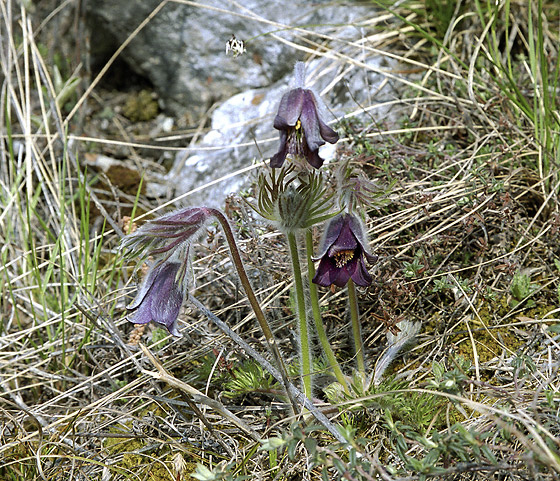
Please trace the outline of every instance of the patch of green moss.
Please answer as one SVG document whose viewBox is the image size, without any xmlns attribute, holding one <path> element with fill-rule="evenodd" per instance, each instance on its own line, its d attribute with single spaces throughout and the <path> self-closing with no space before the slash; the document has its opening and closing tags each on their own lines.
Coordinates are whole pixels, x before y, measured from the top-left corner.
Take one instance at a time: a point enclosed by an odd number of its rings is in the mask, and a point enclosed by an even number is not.
<svg viewBox="0 0 560 481">
<path fill-rule="evenodd" d="M 123 114 L 133 122 L 144 121 L 148 121 L 156 117 L 159 110 L 157 101 L 153 97 L 152 93 L 147 90 L 142 90 L 139 92 L 130 94 L 123 108 Z"/>
<path fill-rule="evenodd" d="M 557 308 L 556 306 L 544 305 L 539 305 L 526 311 L 525 316 L 530 318 L 537 319 L 542 319 L 546 317 L 548 313 L 549 313 Z"/>
<path fill-rule="evenodd" d="M 481 318 L 485 325 L 490 326 L 495 324 L 495 320 L 501 318 L 506 315 L 511 309 L 505 296 L 502 296 L 492 301 L 484 303 L 478 306 L 478 316 Z"/>
<path fill-rule="evenodd" d="M 155 453 L 138 454 L 138 451 L 145 446 L 144 440 L 137 438 L 125 440 L 124 442 L 122 438 L 107 438 L 104 444 L 106 449 L 112 454 L 122 453 L 122 458 L 115 463 L 116 467 L 136 472 L 142 479 L 146 479 L 152 481 L 177 481 L 169 473 L 174 473 L 173 464 L 173 455 L 169 449 L 161 448 Z M 196 470 L 196 462 L 186 462 L 183 474 L 181 478 L 182 481 L 196 481 L 189 475 Z M 153 458 L 158 458 L 156 463 Z"/>
<path fill-rule="evenodd" d="M 509 326 L 499 327 L 491 327 L 495 321 L 508 313 L 511 309 L 505 296 L 494 302 L 481 306 L 477 312 L 484 325 L 491 328 L 486 328 L 476 319 L 473 319 L 470 325 L 476 348 L 479 360 L 482 363 L 487 362 L 501 354 L 504 348 L 511 352 L 518 352 L 525 345 L 525 340 L 515 335 Z M 456 353 L 474 361 L 473 346 L 468 332 L 462 332 L 451 339 L 457 347 Z M 544 306 L 540 305 L 526 311 L 522 314 L 527 317 L 537 319 L 545 317 L 547 313 L 554 309 L 554 306 Z"/>
<path fill-rule="evenodd" d="M 515 353 L 523 344 L 523 340 L 514 335 L 508 327 L 490 330 L 482 328 L 477 328 L 472 324 L 471 330 L 478 356 L 479 362 L 483 363 L 487 362 L 500 355 L 503 349 L 506 348 Z M 452 342 L 456 345 L 455 353 L 469 359 L 474 362 L 473 344 L 468 333 L 461 333 L 451 338 Z"/>
<path fill-rule="evenodd" d="M 151 481 L 176 481 L 177 478 L 171 477 L 169 473 L 174 473 L 173 462 L 174 454 L 167 445 L 160 445 L 152 451 L 139 453 L 147 444 L 146 440 L 142 438 L 131 438 L 107 437 L 104 442 L 104 447 L 111 455 L 122 454 L 122 457 L 115 463 L 115 467 L 131 470 L 140 475 L 141 479 L 145 479 Z M 137 415 L 141 417 L 150 413 L 160 417 L 166 413 L 159 406 L 149 403 Z M 196 462 L 190 461 L 186 461 L 181 481 L 196 481 L 189 474 L 194 473 L 196 469 Z M 119 433 L 123 433 L 122 429 L 116 428 L 110 428 L 110 432 Z M 124 424 L 132 430 L 132 419 Z"/>
<path fill-rule="evenodd" d="M 135 438 L 124 440 L 118 437 L 107 437 L 104 442 L 104 447 L 112 454 L 122 453 L 137 450 L 143 447 L 144 445 L 143 441 L 139 439 Z M 112 432 L 118 433 L 122 433 L 122 431 L 118 431 L 115 429 L 111 429 Z"/>
</svg>

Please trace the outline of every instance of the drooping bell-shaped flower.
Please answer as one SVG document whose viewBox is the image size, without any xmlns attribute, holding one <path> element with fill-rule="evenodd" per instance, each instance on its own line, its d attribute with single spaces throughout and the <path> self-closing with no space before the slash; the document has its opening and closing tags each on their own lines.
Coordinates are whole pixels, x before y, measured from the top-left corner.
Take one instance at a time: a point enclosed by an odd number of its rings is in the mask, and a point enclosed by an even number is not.
<svg viewBox="0 0 560 481">
<path fill-rule="evenodd" d="M 359 219 L 350 213 L 343 213 L 330 220 L 327 226 L 321 245 L 321 249 L 318 257 L 320 261 L 318 268 L 312 282 L 325 287 L 333 285 L 344 287 L 351 278 L 356 285 L 364 287 L 371 285 L 372 278 L 367 269 L 365 260 L 372 264 L 377 259 L 369 251 L 363 226 Z"/>
<path fill-rule="evenodd" d="M 126 308 L 136 312 L 126 317 L 130 322 L 138 324 L 145 324 L 153 321 L 166 327 L 173 336 L 180 336 L 176 325 L 180 309 L 187 291 L 186 273 L 186 258 L 184 262 L 172 261 L 168 260 L 156 265 L 152 266 L 142 283 L 134 301 Z"/>
<path fill-rule="evenodd" d="M 152 265 L 140 286 L 135 299 L 126 309 L 136 311 L 127 317 L 132 323 L 143 324 L 152 321 L 164 325 L 172 335 L 178 336 L 177 320 L 188 286 L 187 272 L 188 268 L 190 247 L 209 218 L 213 215 L 210 209 L 203 207 L 181 209 L 148 222 L 134 232 L 123 239 L 122 247 L 127 250 L 127 257 L 150 256 Z"/>
<path fill-rule="evenodd" d="M 296 87 L 284 94 L 281 100 L 278 111 L 273 124 L 274 128 L 280 131 L 280 146 L 278 152 L 270 159 L 270 166 L 274 168 L 281 167 L 288 155 L 304 159 L 315 168 L 321 167 L 323 160 L 318 153 L 319 148 L 327 142 L 334 144 L 339 140 L 338 134 L 325 123 L 321 117 L 319 101 L 311 90 L 303 88 L 304 72 L 304 66 L 303 62 L 298 62 L 295 67 Z"/>
</svg>

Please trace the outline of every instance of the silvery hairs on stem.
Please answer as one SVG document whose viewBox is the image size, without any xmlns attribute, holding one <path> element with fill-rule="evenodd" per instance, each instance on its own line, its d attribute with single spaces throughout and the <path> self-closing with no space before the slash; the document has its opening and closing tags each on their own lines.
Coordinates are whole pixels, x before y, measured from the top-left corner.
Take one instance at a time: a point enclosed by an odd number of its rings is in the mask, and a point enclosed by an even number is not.
<svg viewBox="0 0 560 481">
<path fill-rule="evenodd" d="M 400 330 L 396 335 L 390 332 L 387 333 L 388 346 L 377 361 L 373 378 L 374 385 L 378 385 L 381 383 L 383 375 L 391 363 L 402 351 L 407 346 L 414 342 L 415 339 L 421 329 L 421 323 L 404 320 L 399 323 Z"/>
</svg>

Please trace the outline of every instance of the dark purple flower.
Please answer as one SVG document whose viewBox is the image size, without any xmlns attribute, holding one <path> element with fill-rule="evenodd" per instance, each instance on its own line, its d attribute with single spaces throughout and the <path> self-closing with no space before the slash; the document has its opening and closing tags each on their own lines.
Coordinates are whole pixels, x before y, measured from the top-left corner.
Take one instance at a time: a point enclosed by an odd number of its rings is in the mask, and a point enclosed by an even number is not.
<svg viewBox="0 0 560 481">
<path fill-rule="evenodd" d="M 185 277 L 186 259 L 182 262 L 167 260 L 155 265 L 151 268 L 143 281 L 133 302 L 126 308 L 135 311 L 128 319 L 131 323 L 144 324 L 154 321 L 165 326 L 172 335 L 180 336 L 176 324 L 180 309 L 186 293 L 187 287 Z"/>
<path fill-rule="evenodd" d="M 318 153 L 319 147 L 324 145 L 326 141 L 333 144 L 337 142 L 339 138 L 338 134 L 325 123 L 320 116 L 318 102 L 313 91 L 299 87 L 291 90 L 282 97 L 277 114 L 274 120 L 274 128 L 280 131 L 280 150 L 270 159 L 270 167 L 277 168 L 282 166 L 288 154 L 297 157 L 307 160 L 309 164 L 316 168 L 322 167 L 323 160 Z M 296 77 L 298 74 L 299 62 L 296 66 Z"/>
<path fill-rule="evenodd" d="M 371 255 L 367 246 L 367 240 L 361 222 L 351 214 L 339 214 L 328 223 L 319 255 L 320 263 L 312 282 L 325 287 L 333 285 L 344 287 L 351 278 L 356 285 L 365 287 L 371 284 L 372 278 L 366 268 L 365 259 L 371 264 L 376 260 L 376 256 Z"/>
<path fill-rule="evenodd" d="M 188 268 L 190 247 L 202 231 L 206 221 L 214 215 L 214 209 L 203 207 L 181 209 L 151 220 L 123 239 L 122 248 L 127 251 L 126 257 L 151 257 L 153 262 L 139 289 L 135 299 L 127 308 L 136 311 L 128 318 L 132 323 L 143 324 L 153 321 L 162 324 L 175 336 L 179 335 L 176 324 L 180 309 L 187 291 L 186 272 Z"/>
</svg>

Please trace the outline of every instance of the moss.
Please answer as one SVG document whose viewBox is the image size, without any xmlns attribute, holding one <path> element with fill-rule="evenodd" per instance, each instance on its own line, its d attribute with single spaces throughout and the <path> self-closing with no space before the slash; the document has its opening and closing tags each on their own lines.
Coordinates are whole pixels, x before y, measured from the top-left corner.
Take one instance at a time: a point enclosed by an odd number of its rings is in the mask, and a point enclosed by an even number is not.
<svg viewBox="0 0 560 481">
<path fill-rule="evenodd" d="M 505 296 L 502 296 L 497 299 L 493 301 L 478 305 L 478 315 L 482 320 L 486 326 L 491 326 L 495 324 L 495 320 L 504 317 L 511 309 Z"/>
<path fill-rule="evenodd" d="M 122 458 L 118 457 L 115 466 L 121 468 L 133 471 L 139 474 L 140 478 L 150 481 L 177 481 L 168 473 L 175 473 L 173 466 L 173 459 L 175 455 L 166 444 L 159 444 L 155 446 L 153 451 L 149 451 L 139 454 L 139 451 L 146 447 L 149 443 L 143 438 L 129 438 L 107 437 L 104 442 L 104 448 L 112 455 L 122 454 Z M 150 413 L 157 416 L 164 416 L 165 412 L 162 408 L 149 402 L 138 414 L 139 418 Z M 196 481 L 189 474 L 194 473 L 196 469 L 196 462 L 186 460 L 181 481 Z M 111 428 L 110 431 L 116 433 L 123 433 L 122 429 L 116 428 Z M 127 421 L 124 425 L 132 429 L 132 421 Z"/>
<path fill-rule="evenodd" d="M 470 325 L 479 358 L 479 362 L 483 363 L 487 362 L 500 355 L 505 347 L 510 352 L 518 352 L 524 345 L 526 341 L 515 334 L 509 326 L 499 327 L 490 327 L 495 323 L 495 319 L 499 319 L 506 315 L 511 310 L 505 296 L 496 301 L 482 306 L 477 311 L 483 324 L 476 318 L 472 320 Z M 452 342 L 456 344 L 457 348 L 456 353 L 474 361 L 473 348 L 468 332 L 463 332 L 451 338 Z M 539 319 L 543 317 L 556 307 L 552 306 L 538 306 L 524 312 L 523 315 L 528 318 Z"/>
<path fill-rule="evenodd" d="M 112 454 L 123 453 L 137 450 L 142 448 L 144 444 L 142 440 L 135 438 L 123 440 L 123 438 L 113 437 L 108 437 L 104 443 L 104 447 Z M 122 431 L 114 429 L 111 429 L 112 432 L 118 433 L 122 433 Z"/>
<path fill-rule="evenodd" d="M 510 328 L 506 327 L 502 328 L 489 330 L 484 328 L 476 328 L 473 322 L 471 330 L 479 360 L 480 363 L 485 363 L 500 355 L 505 347 L 511 351 L 515 352 L 525 343 L 512 333 Z M 469 359 L 474 362 L 473 345 L 468 332 L 451 337 L 451 341 L 456 345 L 455 353 Z"/>
<path fill-rule="evenodd" d="M 544 305 L 540 305 L 535 307 L 528 310 L 525 314 L 526 317 L 536 319 L 542 319 L 546 317 L 549 313 L 557 308 L 556 306 Z"/>
<path fill-rule="evenodd" d="M 123 114 L 133 122 L 148 121 L 156 117 L 159 109 L 157 102 L 150 91 L 146 90 L 143 90 L 138 93 L 134 93 L 129 96 L 123 108 Z"/>
</svg>

